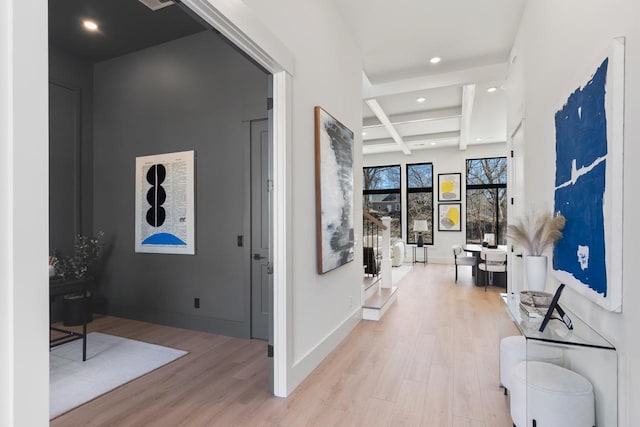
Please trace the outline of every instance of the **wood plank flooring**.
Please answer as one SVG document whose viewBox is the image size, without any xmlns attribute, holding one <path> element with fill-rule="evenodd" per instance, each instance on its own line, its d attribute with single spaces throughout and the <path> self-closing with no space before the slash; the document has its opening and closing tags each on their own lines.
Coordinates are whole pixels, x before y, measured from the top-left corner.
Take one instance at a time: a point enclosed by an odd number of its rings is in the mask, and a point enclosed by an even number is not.
<svg viewBox="0 0 640 427">
<path fill-rule="evenodd" d="M 380 322 L 362 321 L 325 361 L 286 399 L 272 397 L 267 390 L 266 343 L 197 332 L 111 317 L 98 317 L 90 325 L 90 330 L 121 336 L 190 351 L 188 355 L 50 421 L 53 427 L 84 426 L 403 426 L 456 427 L 511 427 L 508 400 L 499 386 L 498 369 L 499 318 L 504 312 L 498 296 L 501 289 L 490 287 L 488 291 L 473 286 L 470 270 L 462 268 L 458 283 L 454 284 L 453 265 L 418 265 L 399 283 L 399 297 Z"/>
</svg>

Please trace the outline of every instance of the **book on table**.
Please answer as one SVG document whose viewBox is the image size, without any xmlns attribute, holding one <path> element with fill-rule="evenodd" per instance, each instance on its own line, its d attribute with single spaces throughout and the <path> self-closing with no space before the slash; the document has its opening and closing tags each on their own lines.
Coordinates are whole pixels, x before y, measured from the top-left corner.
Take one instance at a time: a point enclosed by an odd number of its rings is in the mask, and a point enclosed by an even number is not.
<svg viewBox="0 0 640 427">
<path fill-rule="evenodd" d="M 525 303 L 520 302 L 520 306 L 523 311 L 531 318 L 544 318 L 545 314 L 548 309 L 548 307 L 539 307 L 531 305 L 523 304 Z"/>
</svg>

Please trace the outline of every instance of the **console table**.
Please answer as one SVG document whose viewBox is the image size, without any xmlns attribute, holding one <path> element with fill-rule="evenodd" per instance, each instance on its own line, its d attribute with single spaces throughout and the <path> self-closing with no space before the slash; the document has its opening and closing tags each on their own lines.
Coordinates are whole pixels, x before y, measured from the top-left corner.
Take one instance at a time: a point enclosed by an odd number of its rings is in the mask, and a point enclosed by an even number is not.
<svg viewBox="0 0 640 427">
<path fill-rule="evenodd" d="M 548 346 L 554 346 L 563 349 L 566 368 L 576 372 L 589 380 L 594 388 L 596 415 L 596 426 L 617 426 L 617 393 L 618 389 L 617 378 L 617 354 L 614 346 L 575 314 L 565 307 L 560 298 L 560 304 L 572 321 L 573 329 L 569 330 L 563 322 L 555 316 L 549 322 L 543 332 L 538 332 L 543 318 L 531 317 L 520 307 L 519 294 L 511 293 L 501 293 L 500 297 L 505 305 L 509 320 L 526 339 L 526 354 L 537 352 L 535 347 Z M 502 338 L 504 328 L 501 324 L 500 333 Z"/>
<path fill-rule="evenodd" d="M 49 288 L 50 304 L 53 304 L 55 298 L 74 293 L 82 293 L 85 307 L 83 308 L 82 315 L 83 320 L 81 333 L 70 330 L 52 326 L 50 320 L 50 331 L 55 331 L 63 334 L 62 336 L 54 338 L 50 338 L 50 349 L 63 344 L 80 339 L 83 339 L 82 352 L 82 360 L 86 362 L 87 316 L 86 316 L 88 300 L 88 289 L 92 279 L 61 279 L 51 278 Z"/>
<path fill-rule="evenodd" d="M 426 264 L 428 263 L 428 254 L 427 250 L 428 246 L 426 245 L 419 247 L 417 245 L 413 244 L 408 246 L 413 249 L 412 250 L 412 258 L 413 264 L 418 263 L 416 262 Z M 423 257 L 422 260 L 418 260 L 417 257 L 417 253 L 418 249 L 422 249 L 423 253 Z"/>
</svg>

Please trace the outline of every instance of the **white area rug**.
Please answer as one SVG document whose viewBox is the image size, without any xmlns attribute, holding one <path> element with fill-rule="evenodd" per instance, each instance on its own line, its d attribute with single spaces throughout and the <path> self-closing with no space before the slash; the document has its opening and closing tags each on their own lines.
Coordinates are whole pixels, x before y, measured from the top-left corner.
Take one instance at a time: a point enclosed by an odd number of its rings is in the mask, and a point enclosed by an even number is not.
<svg viewBox="0 0 640 427">
<path fill-rule="evenodd" d="M 77 340 L 57 347 L 50 352 L 50 419 L 91 400 L 115 388 L 166 364 L 188 353 L 184 351 L 100 333 L 94 332 L 87 335 L 87 360 L 82 363 L 82 340 Z"/>
<path fill-rule="evenodd" d="M 393 286 L 397 286 L 398 282 L 404 278 L 412 269 L 414 265 L 401 265 L 396 267 L 392 267 L 392 284 Z"/>
</svg>

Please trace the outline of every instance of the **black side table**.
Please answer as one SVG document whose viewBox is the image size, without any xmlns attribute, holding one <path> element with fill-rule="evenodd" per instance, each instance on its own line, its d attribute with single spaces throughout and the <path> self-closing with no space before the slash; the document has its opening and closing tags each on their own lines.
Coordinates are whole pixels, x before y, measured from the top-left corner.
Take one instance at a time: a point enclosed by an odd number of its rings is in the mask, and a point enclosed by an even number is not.
<svg viewBox="0 0 640 427">
<path fill-rule="evenodd" d="M 421 247 L 419 247 L 416 245 L 410 245 L 412 249 L 413 255 L 413 264 L 418 263 L 416 262 L 426 264 L 428 263 L 428 254 L 427 250 L 428 246 L 425 245 Z M 416 254 L 419 249 L 423 249 L 423 256 L 422 261 L 418 260 L 417 259 L 417 254 Z"/>
</svg>

